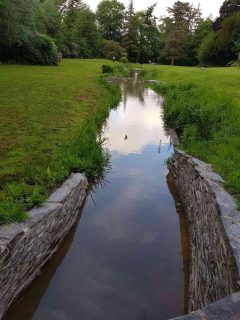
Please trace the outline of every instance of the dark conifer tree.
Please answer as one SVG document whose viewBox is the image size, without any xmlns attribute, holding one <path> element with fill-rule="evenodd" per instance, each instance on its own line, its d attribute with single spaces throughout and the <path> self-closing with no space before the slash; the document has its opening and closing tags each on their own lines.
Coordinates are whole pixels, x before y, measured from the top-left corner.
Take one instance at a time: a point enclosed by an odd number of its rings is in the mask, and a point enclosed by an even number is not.
<svg viewBox="0 0 240 320">
<path fill-rule="evenodd" d="M 129 61 L 136 62 L 137 56 L 137 49 L 138 51 L 137 44 L 137 28 L 136 17 L 134 11 L 134 7 L 133 0 L 130 0 L 129 6 L 127 12 L 126 10 L 125 19 L 122 46 L 124 47 L 128 56 Z"/>
</svg>

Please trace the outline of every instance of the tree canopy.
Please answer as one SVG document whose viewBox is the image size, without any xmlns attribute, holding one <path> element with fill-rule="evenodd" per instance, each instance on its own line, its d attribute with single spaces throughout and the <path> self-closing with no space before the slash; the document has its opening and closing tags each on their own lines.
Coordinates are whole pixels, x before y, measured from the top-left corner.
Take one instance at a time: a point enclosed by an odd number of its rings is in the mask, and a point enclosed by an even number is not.
<svg viewBox="0 0 240 320">
<path fill-rule="evenodd" d="M 124 12 L 125 8 L 123 4 L 116 0 L 104 0 L 99 3 L 99 4 L 97 8 L 96 14 L 99 27 L 101 33 L 104 39 L 116 41 L 120 41 L 122 37 L 123 26 L 124 18 Z"/>
<path fill-rule="evenodd" d="M 239 14 L 240 12 L 240 0 L 225 0 L 223 4 L 220 8 L 219 12 L 219 16 L 215 21 L 213 25 L 213 28 L 215 31 L 221 28 L 222 22 L 223 24 L 224 19 L 234 14 Z"/>
<path fill-rule="evenodd" d="M 203 42 L 202 42 L 199 53 L 199 59 L 202 64 L 210 65 L 225 66 L 229 63 L 233 62 L 239 58 L 240 50 L 240 15 L 233 15 L 228 17 L 223 21 L 221 29 L 216 32 L 211 32 Z"/>
<path fill-rule="evenodd" d="M 185 65 L 207 64 L 216 65 L 226 65 L 233 61 L 237 61 L 240 51 L 240 31 L 239 27 L 240 5 L 240 0 L 225 0 L 219 11 L 219 17 L 214 21 L 202 17 L 200 6 L 195 6 L 186 1 L 176 1 L 172 6 L 167 8 L 167 16 L 156 16 L 156 5 L 152 5 L 141 11 L 134 11 L 134 0 L 130 0 L 127 8 L 118 0 L 100 0 L 95 13 L 81 0 L 0 0 L 0 62 L 5 63 L 14 63 L 57 64 L 59 57 L 83 58 L 104 57 L 111 59 L 113 55 L 117 58 L 126 57 L 132 62 L 146 63 L 150 62 Z"/>
</svg>

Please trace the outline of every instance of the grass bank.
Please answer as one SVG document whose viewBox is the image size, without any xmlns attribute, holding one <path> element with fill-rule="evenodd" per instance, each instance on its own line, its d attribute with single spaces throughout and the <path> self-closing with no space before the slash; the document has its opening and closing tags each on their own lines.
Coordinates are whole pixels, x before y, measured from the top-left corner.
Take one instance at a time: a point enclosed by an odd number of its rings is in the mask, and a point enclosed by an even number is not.
<svg viewBox="0 0 240 320">
<path fill-rule="evenodd" d="M 205 69 L 182 67 L 160 66 L 144 66 L 146 79 L 154 79 L 163 81 L 167 83 L 166 85 L 154 85 L 155 90 L 164 95 L 165 101 L 164 115 L 167 123 L 170 127 L 175 128 L 181 139 L 181 148 L 190 154 L 212 164 L 214 170 L 220 174 L 225 180 L 225 187 L 236 199 L 240 208 L 240 88 L 240 68 L 213 68 Z"/>
<path fill-rule="evenodd" d="M 100 81 L 101 66 L 105 61 L 97 60 L 65 60 L 57 67 L 51 67 L 8 65 L 0 65 L 0 200 L 0 224 L 8 223 L 25 220 L 27 210 L 42 203 L 53 188 L 73 171 L 85 172 L 91 178 L 95 177 L 100 174 L 108 161 L 108 154 L 102 147 L 102 141 L 96 140 L 97 133 L 108 115 L 109 107 L 117 104 L 120 97 L 120 90 L 116 87 L 110 87 Z"/>
</svg>

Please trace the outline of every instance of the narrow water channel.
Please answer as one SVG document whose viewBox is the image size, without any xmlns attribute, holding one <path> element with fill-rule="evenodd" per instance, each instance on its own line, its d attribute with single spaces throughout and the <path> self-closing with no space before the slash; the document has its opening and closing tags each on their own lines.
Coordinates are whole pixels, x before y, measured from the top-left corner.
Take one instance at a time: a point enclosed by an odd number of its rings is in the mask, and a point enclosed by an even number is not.
<svg viewBox="0 0 240 320">
<path fill-rule="evenodd" d="M 122 84 L 123 98 L 117 109 L 111 111 L 103 135 L 108 138 L 107 146 L 112 154 L 112 168 L 106 175 L 106 185 L 98 187 L 93 195 L 94 203 L 90 196 L 81 214 L 80 220 L 64 241 L 59 250 L 44 269 L 42 275 L 24 292 L 22 296 L 11 308 L 4 320 L 165 320 L 184 313 L 187 284 L 187 239 L 183 212 L 174 185 L 168 175 L 166 160 L 171 156 L 173 149 L 170 138 L 165 131 L 162 116 L 162 98 L 150 89 L 145 88 L 141 82 L 128 81 Z"/>
</svg>

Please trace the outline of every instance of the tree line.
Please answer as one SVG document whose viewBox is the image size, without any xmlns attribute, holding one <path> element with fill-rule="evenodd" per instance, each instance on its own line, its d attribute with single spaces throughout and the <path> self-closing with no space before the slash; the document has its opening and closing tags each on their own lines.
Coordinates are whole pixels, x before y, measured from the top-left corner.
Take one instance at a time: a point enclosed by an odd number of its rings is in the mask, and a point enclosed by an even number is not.
<svg viewBox="0 0 240 320">
<path fill-rule="evenodd" d="M 51 65 L 57 64 L 61 56 L 75 58 L 91 58 L 98 57 L 122 59 L 142 63 L 155 63 L 185 65 L 211 65 L 222 66 L 238 64 L 240 59 L 240 0 L 225 0 L 219 11 L 219 16 L 214 21 L 210 18 L 203 19 L 200 6 L 195 7 L 188 2 L 176 1 L 173 6 L 167 8 L 167 15 L 163 17 L 156 17 L 154 13 L 156 3 L 142 11 L 134 11 L 134 0 L 130 0 L 127 9 L 119 0 L 102 0 L 94 13 L 82 0 L 0 0 L 0 62 L 5 63 L 21 63 Z"/>
</svg>

